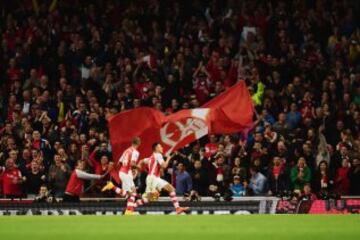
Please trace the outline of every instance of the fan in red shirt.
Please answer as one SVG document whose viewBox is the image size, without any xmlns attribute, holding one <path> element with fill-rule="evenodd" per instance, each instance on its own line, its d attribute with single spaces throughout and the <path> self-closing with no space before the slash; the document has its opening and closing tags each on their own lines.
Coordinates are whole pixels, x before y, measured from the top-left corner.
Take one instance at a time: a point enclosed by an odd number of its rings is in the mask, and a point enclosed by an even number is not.
<svg viewBox="0 0 360 240">
<path fill-rule="evenodd" d="M 15 58 L 11 58 L 9 61 L 9 67 L 7 71 L 7 76 L 10 81 L 11 84 L 15 82 L 17 80 L 19 80 L 22 74 L 22 73 L 21 69 L 16 66 L 16 62 Z"/>
<path fill-rule="evenodd" d="M 195 71 L 193 75 L 193 83 L 196 96 L 198 101 L 199 101 L 200 105 L 204 104 L 208 99 L 211 88 L 210 74 L 208 72 L 202 62 L 200 62 L 198 67 Z"/>
<path fill-rule="evenodd" d="M 35 130 L 32 135 L 33 137 L 32 148 L 37 149 L 39 149 L 40 151 L 42 143 L 41 135 L 39 131 Z"/>
<path fill-rule="evenodd" d="M 348 173 L 350 168 L 350 164 L 349 159 L 345 158 L 342 161 L 342 166 L 336 170 L 335 185 L 335 192 L 341 195 L 345 195 L 349 194 L 350 186 L 350 181 L 348 177 Z"/>
<path fill-rule="evenodd" d="M 113 167 L 113 163 L 111 162 L 109 162 L 109 157 L 105 154 L 101 154 L 100 156 L 100 160 L 99 162 L 96 158 L 96 154 L 100 151 L 98 150 L 101 148 L 97 147 L 95 149 L 89 156 L 86 160 L 87 160 L 89 164 L 94 170 L 95 174 L 101 175 L 105 175 Z M 110 176 L 108 176 L 101 180 L 96 184 L 97 186 L 97 188 L 102 188 L 102 186 L 106 184 L 106 182 L 110 180 Z M 87 145 L 82 146 L 86 148 L 87 148 Z"/>
<path fill-rule="evenodd" d="M 210 135 L 210 142 L 205 145 L 205 157 L 208 158 L 209 158 L 215 154 L 216 154 L 216 153 L 218 149 L 218 145 L 217 140 L 215 135 Z"/>
<path fill-rule="evenodd" d="M 231 60 L 231 63 L 229 68 L 227 72 L 226 71 L 226 76 L 224 80 L 224 84 L 223 84 L 226 90 L 232 86 L 236 83 L 238 74 L 238 67 L 239 63 L 238 59 L 233 59 L 235 60 Z"/>
<path fill-rule="evenodd" d="M 88 159 L 89 160 L 89 164 L 94 170 L 96 174 L 101 175 L 106 173 L 111 165 L 112 165 L 112 162 L 109 162 L 109 159 L 107 155 L 102 155 L 100 158 L 100 162 L 96 160 L 96 155 L 99 149 L 99 147 L 96 147 L 95 149 L 90 155 Z"/>
<path fill-rule="evenodd" d="M 15 164 L 15 161 L 11 158 L 10 158 L 6 160 L 5 170 L 4 168 L 2 176 L 3 182 L 3 193 L 6 199 L 7 198 L 18 198 L 23 196 L 23 194 L 21 184 L 25 181 L 25 177 L 23 177 L 20 171 Z"/>
<path fill-rule="evenodd" d="M 218 52 L 214 51 L 213 51 L 211 55 L 211 57 L 207 64 L 206 69 L 209 73 L 210 79 L 212 83 L 213 83 L 220 80 L 220 73 L 219 62 L 220 56 Z"/>
<path fill-rule="evenodd" d="M 80 195 L 83 193 L 84 189 L 84 180 L 98 180 L 104 177 L 106 175 L 90 174 L 84 171 L 86 165 L 84 161 L 79 160 L 75 169 L 72 173 L 68 182 L 63 200 L 63 202 L 79 202 L 80 200 Z"/>
</svg>

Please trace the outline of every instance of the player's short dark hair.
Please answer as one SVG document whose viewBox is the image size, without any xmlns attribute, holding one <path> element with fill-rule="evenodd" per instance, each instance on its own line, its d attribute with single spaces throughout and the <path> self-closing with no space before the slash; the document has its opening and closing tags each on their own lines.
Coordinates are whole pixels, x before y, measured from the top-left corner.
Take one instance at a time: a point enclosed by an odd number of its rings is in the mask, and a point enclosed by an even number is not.
<svg viewBox="0 0 360 240">
<path fill-rule="evenodd" d="M 158 146 L 159 142 L 156 142 L 152 144 L 152 149 L 154 152 L 157 146 Z"/>
<path fill-rule="evenodd" d="M 141 142 L 141 141 L 140 137 L 134 137 L 132 140 L 132 144 L 135 145 L 139 146 Z"/>
</svg>

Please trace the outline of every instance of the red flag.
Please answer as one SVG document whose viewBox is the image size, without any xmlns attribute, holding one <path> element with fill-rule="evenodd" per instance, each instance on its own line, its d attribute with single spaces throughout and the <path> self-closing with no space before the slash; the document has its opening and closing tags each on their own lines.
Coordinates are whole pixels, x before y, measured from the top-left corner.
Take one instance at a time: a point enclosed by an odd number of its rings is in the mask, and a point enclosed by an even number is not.
<svg viewBox="0 0 360 240">
<path fill-rule="evenodd" d="M 147 157 L 152 153 L 151 146 L 154 142 L 159 142 L 163 145 L 165 156 L 210 133 L 220 134 L 238 132 L 250 126 L 252 122 L 253 112 L 253 108 L 252 101 L 244 81 L 241 81 L 223 93 L 213 99 L 200 108 L 183 110 L 167 116 L 155 109 L 146 107 L 142 107 L 122 112 L 110 118 L 109 123 L 110 140 L 112 145 L 113 157 L 115 163 L 117 163 L 123 151 L 130 146 L 132 140 L 136 135 L 141 138 L 142 143 L 139 149 L 140 154 L 140 158 Z M 119 180 L 115 169 L 112 174 L 115 180 Z"/>
<path fill-rule="evenodd" d="M 108 126 L 110 135 L 110 140 L 112 148 L 112 152 L 114 164 L 114 168 L 110 173 L 111 176 L 119 185 L 120 181 L 118 173 L 120 166 L 118 163 L 120 157 L 123 151 L 131 145 L 132 139 L 136 136 L 141 136 L 142 146 L 147 145 L 147 141 L 152 141 L 157 138 L 156 134 L 162 126 L 164 115 L 160 112 L 154 109 L 146 107 L 142 107 L 122 112 L 110 118 Z M 140 153 L 142 153 L 143 149 L 141 149 Z"/>
<path fill-rule="evenodd" d="M 244 81 L 241 81 L 232 87 L 203 105 L 202 108 L 209 108 L 213 110 L 211 122 L 211 133 L 217 134 L 221 134 L 232 133 L 238 132 L 252 125 L 253 112 L 253 106 L 252 102 L 251 97 Z"/>
</svg>

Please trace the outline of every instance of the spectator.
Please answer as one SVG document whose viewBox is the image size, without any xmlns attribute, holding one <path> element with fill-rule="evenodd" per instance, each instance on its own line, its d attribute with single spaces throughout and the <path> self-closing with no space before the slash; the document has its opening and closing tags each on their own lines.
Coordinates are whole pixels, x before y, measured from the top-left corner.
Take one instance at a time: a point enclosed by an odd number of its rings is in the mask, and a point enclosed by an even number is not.
<svg viewBox="0 0 360 240">
<path fill-rule="evenodd" d="M 3 193 L 5 198 L 12 198 L 10 199 L 16 198 L 20 198 L 24 196 L 22 189 L 22 184 L 24 183 L 25 179 L 22 175 L 19 169 L 16 167 L 15 162 L 12 158 L 10 158 L 6 160 L 6 162 L 5 169 L 2 175 L 3 183 Z"/>
<path fill-rule="evenodd" d="M 215 135 L 211 135 L 209 136 L 210 142 L 205 145 L 205 157 L 208 158 L 209 158 L 217 153 L 218 147 L 218 145 L 217 140 Z"/>
<path fill-rule="evenodd" d="M 330 148 L 328 144 L 327 143 L 325 136 L 323 135 L 324 125 L 321 125 L 319 128 L 319 143 L 317 149 L 316 164 L 319 165 L 320 161 L 325 160 L 329 165 L 330 161 Z"/>
<path fill-rule="evenodd" d="M 245 168 L 240 165 L 242 165 L 241 160 L 241 158 L 239 157 L 235 157 L 233 165 L 231 172 L 231 173 L 234 177 L 236 175 L 241 177 L 239 178 L 246 179 L 247 177 L 246 169 Z"/>
<path fill-rule="evenodd" d="M 104 156 L 106 156 L 109 161 L 111 158 L 111 154 L 108 150 L 108 143 L 106 142 L 102 142 L 100 145 L 100 147 L 96 149 L 95 155 L 95 159 L 96 161 L 100 161 L 100 158 Z"/>
<path fill-rule="evenodd" d="M 49 186 L 51 186 L 52 191 L 54 196 L 57 197 L 62 197 L 64 196 L 65 188 L 71 173 L 71 170 L 69 166 L 66 162 L 62 161 L 61 157 L 59 154 L 55 154 L 54 157 L 54 162 L 51 166 L 50 165 L 48 178 Z"/>
<path fill-rule="evenodd" d="M 298 110 L 297 112 L 297 107 L 295 103 L 291 103 L 290 107 L 290 111 L 288 112 L 286 117 L 286 121 L 290 128 L 293 129 L 297 127 L 300 122 L 302 117 L 301 118 L 301 114 Z"/>
<path fill-rule="evenodd" d="M 297 165 L 292 168 L 290 176 L 294 191 L 295 190 L 302 190 L 304 186 L 304 184 L 309 183 L 310 183 L 311 179 L 311 171 L 310 169 L 306 164 L 305 158 L 301 157 L 298 160 Z"/>
<path fill-rule="evenodd" d="M 94 170 L 95 173 L 99 175 L 105 174 L 108 171 L 110 163 L 109 160 L 108 156 L 108 152 L 106 150 L 105 152 L 100 150 L 100 148 L 96 147 L 92 153 L 88 157 L 88 149 L 87 145 L 83 145 L 83 152 L 86 152 L 86 157 L 84 157 L 88 162 L 89 166 L 91 166 Z M 95 156 L 97 156 L 100 158 L 98 162 L 98 159 L 97 161 Z M 99 151 L 104 155 L 98 155 Z"/>
<path fill-rule="evenodd" d="M 177 170 L 175 170 L 176 186 L 176 194 L 182 196 L 186 193 L 190 193 L 190 192 L 193 188 L 193 186 L 192 179 L 190 175 L 186 170 L 184 164 L 181 162 L 180 161 L 177 165 Z"/>
<path fill-rule="evenodd" d="M 360 161 L 358 158 L 354 158 L 352 162 L 352 166 L 349 171 L 348 175 L 350 182 L 350 189 L 349 191 L 350 195 L 360 195 L 360 184 L 359 186 L 360 178 Z"/>
<path fill-rule="evenodd" d="M 233 178 L 233 182 L 230 186 L 230 189 L 232 193 L 233 198 L 234 197 L 238 197 L 245 196 L 246 194 L 246 183 L 243 183 L 241 180 L 240 176 L 236 175 Z"/>
<path fill-rule="evenodd" d="M 30 171 L 27 173 L 26 178 L 25 186 L 27 191 L 28 197 L 33 198 L 39 193 L 40 188 L 45 182 L 47 177 L 44 174 L 40 169 L 39 163 L 35 161 L 32 161 Z"/>
<path fill-rule="evenodd" d="M 272 126 L 269 124 L 265 124 L 265 127 L 264 136 L 268 143 L 271 144 L 275 143 L 278 139 L 279 135 L 274 131 L 272 130 Z"/>
<path fill-rule="evenodd" d="M 81 153 L 78 148 L 78 146 L 76 142 L 72 142 L 69 147 L 67 154 L 68 157 L 67 162 L 71 168 L 74 168 L 75 164 L 76 166 L 76 161 L 81 158 Z"/>
<path fill-rule="evenodd" d="M 311 147 L 311 143 L 310 141 L 306 141 L 302 146 L 302 156 L 306 161 L 307 166 L 311 169 L 315 169 L 315 160 L 313 152 L 313 149 Z"/>
<path fill-rule="evenodd" d="M 311 185 L 310 183 L 306 183 L 305 185 L 304 183 L 304 187 L 302 193 L 300 197 L 303 200 L 308 200 L 313 201 L 317 199 L 316 193 L 315 195 L 312 191 Z"/>
<path fill-rule="evenodd" d="M 202 163 L 201 160 L 197 159 L 194 162 L 194 169 L 192 173 L 191 174 L 193 186 L 193 189 L 197 192 L 202 196 L 208 195 L 207 194 L 207 192 L 209 184 L 209 174 L 207 170 L 207 169 L 204 168 Z"/>
<path fill-rule="evenodd" d="M 282 135 L 283 136 L 287 136 L 288 133 L 290 128 L 289 124 L 286 121 L 286 117 L 285 113 L 280 113 L 278 119 L 278 120 L 273 126 L 273 128 L 277 133 Z"/>
<path fill-rule="evenodd" d="M 350 159 L 349 152 L 349 150 L 347 146 L 343 145 L 344 146 L 339 146 L 339 151 L 338 149 L 332 157 L 330 163 L 330 167 L 332 171 L 333 172 L 334 172 L 340 167 L 343 160 L 344 159 Z"/>
<path fill-rule="evenodd" d="M 27 79 L 26 80 L 23 85 L 23 89 L 27 89 L 25 90 L 31 89 L 36 86 L 40 86 L 40 81 L 38 77 L 38 73 L 36 69 L 34 69 L 34 68 L 30 70 L 29 78 Z"/>
<path fill-rule="evenodd" d="M 333 181 L 329 175 L 329 171 L 327 162 L 325 161 L 321 161 L 319 164 L 317 169 L 314 175 L 313 182 L 315 192 L 317 192 L 319 196 L 328 195 L 328 194 L 331 189 Z"/>
<path fill-rule="evenodd" d="M 50 203 L 55 201 L 55 199 L 53 197 L 49 196 L 49 193 L 46 185 L 42 185 L 39 190 L 39 192 L 35 199 L 34 198 L 34 202 L 45 203 Z"/>
<path fill-rule="evenodd" d="M 226 164 L 225 163 L 225 159 L 223 155 L 218 153 L 217 154 L 214 158 L 215 158 L 215 161 L 210 166 L 210 170 L 209 168 L 210 174 L 210 183 L 217 186 L 219 191 L 219 192 L 223 193 L 225 189 L 227 181 L 229 180 L 231 175 L 230 171 L 231 171 L 230 167 Z"/>
<path fill-rule="evenodd" d="M 275 156 L 273 159 L 272 163 L 272 167 L 269 168 L 268 174 L 267 176 L 269 188 L 269 195 L 273 195 L 276 196 L 281 195 L 290 190 L 290 181 L 289 176 L 284 163 L 281 161 L 280 157 Z"/>
<path fill-rule="evenodd" d="M 264 195 L 266 191 L 266 186 L 267 180 L 265 176 L 261 173 L 260 173 L 258 168 L 254 167 L 251 167 L 250 170 L 250 174 L 251 176 L 250 181 L 248 186 L 249 190 L 251 190 L 253 195 L 257 196 L 262 195 Z"/>
<path fill-rule="evenodd" d="M 233 145 L 231 137 L 230 135 L 225 135 L 223 141 L 224 149 L 224 153 L 225 157 L 231 157 L 233 152 L 234 147 L 234 143 Z"/>
<path fill-rule="evenodd" d="M 350 164 L 349 160 L 345 158 L 345 159 L 342 160 L 342 167 L 337 169 L 334 183 L 335 187 L 335 192 L 340 195 L 347 195 L 349 194 L 350 182 L 348 176 L 351 164 Z"/>
</svg>

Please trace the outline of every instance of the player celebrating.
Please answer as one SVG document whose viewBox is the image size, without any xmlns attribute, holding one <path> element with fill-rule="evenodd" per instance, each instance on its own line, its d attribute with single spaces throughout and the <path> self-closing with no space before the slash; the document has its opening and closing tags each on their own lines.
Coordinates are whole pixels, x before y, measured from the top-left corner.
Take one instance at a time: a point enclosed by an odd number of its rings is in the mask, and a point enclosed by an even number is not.
<svg viewBox="0 0 360 240">
<path fill-rule="evenodd" d="M 139 153 L 137 149 L 140 147 L 141 141 L 139 137 L 135 137 L 132 141 L 132 146 L 126 149 L 123 153 L 119 161 L 122 165 L 119 172 L 119 176 L 122 184 L 122 188 L 121 189 L 117 187 L 110 181 L 103 187 L 102 191 L 110 190 L 114 190 L 118 194 L 122 196 L 126 196 L 128 197 L 126 210 L 124 215 L 132 215 L 135 207 L 137 206 L 135 199 L 137 195 L 135 185 L 133 180 L 134 176 L 133 171 L 137 169 L 137 162 L 139 157 Z M 139 200 L 139 205 L 146 203 L 147 199 L 144 198 Z"/>
<path fill-rule="evenodd" d="M 66 189 L 65 194 L 63 198 L 63 202 L 79 202 L 79 198 L 84 188 L 84 180 L 97 180 L 102 178 L 106 175 L 90 174 L 84 171 L 85 167 L 86 166 L 84 161 L 80 160 L 77 163 L 75 170 L 73 171 L 68 182 Z"/>
<path fill-rule="evenodd" d="M 163 152 L 163 146 L 159 143 L 154 143 L 152 147 L 154 153 L 148 158 L 144 159 L 144 163 L 148 165 L 148 175 L 146 179 L 146 194 L 152 195 L 155 192 L 163 190 L 167 191 L 174 206 L 177 214 L 190 210 L 188 207 L 180 207 L 177 198 L 174 187 L 166 181 L 160 178 L 160 168 L 167 168 L 172 157 L 168 157 L 165 162 L 162 154 Z"/>
</svg>

